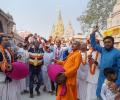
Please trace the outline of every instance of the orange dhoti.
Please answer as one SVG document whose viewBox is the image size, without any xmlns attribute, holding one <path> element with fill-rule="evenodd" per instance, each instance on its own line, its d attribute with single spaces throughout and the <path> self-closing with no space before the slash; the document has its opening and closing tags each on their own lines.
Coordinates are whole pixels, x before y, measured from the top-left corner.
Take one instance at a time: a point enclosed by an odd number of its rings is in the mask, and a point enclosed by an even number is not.
<svg viewBox="0 0 120 100">
<path fill-rule="evenodd" d="M 62 89 L 62 85 L 59 85 L 58 88 L 56 100 L 77 100 L 77 86 L 75 85 L 67 85 L 66 83 L 67 89 L 67 91 L 65 96 L 61 96 L 58 94 L 60 94 Z"/>
</svg>

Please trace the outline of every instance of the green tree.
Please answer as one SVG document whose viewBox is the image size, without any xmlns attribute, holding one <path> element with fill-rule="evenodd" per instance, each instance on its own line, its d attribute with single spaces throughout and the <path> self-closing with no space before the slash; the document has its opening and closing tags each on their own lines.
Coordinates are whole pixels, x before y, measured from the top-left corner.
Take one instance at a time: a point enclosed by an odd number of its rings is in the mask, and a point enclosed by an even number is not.
<svg viewBox="0 0 120 100">
<path fill-rule="evenodd" d="M 115 4 L 117 0 L 90 0 L 87 6 L 87 8 L 85 12 L 83 12 L 83 14 L 79 17 L 77 19 L 80 23 L 82 27 L 90 28 L 92 24 L 98 22 L 100 26 L 100 29 L 105 29 L 107 26 L 107 19 L 112 11 Z"/>
</svg>

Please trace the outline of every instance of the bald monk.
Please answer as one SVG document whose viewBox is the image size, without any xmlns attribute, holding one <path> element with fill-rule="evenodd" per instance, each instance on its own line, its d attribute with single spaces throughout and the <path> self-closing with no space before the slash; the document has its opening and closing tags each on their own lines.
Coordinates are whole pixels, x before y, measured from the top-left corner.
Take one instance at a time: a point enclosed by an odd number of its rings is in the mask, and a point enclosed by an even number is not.
<svg viewBox="0 0 120 100">
<path fill-rule="evenodd" d="M 72 44 L 72 52 L 70 53 L 65 61 L 61 61 L 55 60 L 56 63 L 62 65 L 65 71 L 65 72 L 58 76 L 57 79 L 56 79 L 59 84 L 58 86 L 56 100 L 77 100 L 77 81 L 76 83 L 77 71 L 78 69 L 80 64 L 81 64 L 82 57 L 80 52 L 79 50 L 80 46 L 80 42 L 76 41 L 75 40 Z M 66 83 L 67 90 L 65 95 L 64 96 L 60 96 L 60 95 L 62 88 L 62 83 Z"/>
</svg>

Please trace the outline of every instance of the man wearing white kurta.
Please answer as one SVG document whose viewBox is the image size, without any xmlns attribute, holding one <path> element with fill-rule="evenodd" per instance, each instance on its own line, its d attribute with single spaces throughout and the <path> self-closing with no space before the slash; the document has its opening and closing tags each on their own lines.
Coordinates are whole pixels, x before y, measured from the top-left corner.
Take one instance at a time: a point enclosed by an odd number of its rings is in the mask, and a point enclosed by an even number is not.
<svg viewBox="0 0 120 100">
<path fill-rule="evenodd" d="M 81 64 L 78 70 L 77 74 L 78 74 L 77 78 L 78 84 L 78 99 L 82 100 L 86 100 L 87 92 L 87 80 L 88 72 L 88 68 L 89 66 L 87 61 L 86 64 Z M 83 58 L 84 56 L 85 58 L 85 54 L 83 53 L 81 53 Z"/>
<path fill-rule="evenodd" d="M 25 51 L 20 45 L 19 49 L 18 47 L 17 56 L 21 56 L 20 60 L 19 58 L 18 61 L 20 61 L 25 63 L 25 57 L 26 59 L 25 55 Z M 21 79 L 20 82 L 21 93 L 23 94 L 26 89 L 27 89 L 26 84 L 26 79 L 24 78 L 25 79 Z"/>
<path fill-rule="evenodd" d="M 46 88 L 47 92 L 52 92 L 51 86 L 51 82 L 49 78 L 47 70 L 48 70 L 48 65 L 52 63 L 53 56 L 53 52 L 51 52 L 45 51 L 43 58 L 43 61 L 44 63 L 42 67 L 43 78 L 44 84 Z M 49 50 L 49 47 L 48 48 Z"/>
<path fill-rule="evenodd" d="M 5 79 L 3 79 L 7 76 L 3 73 L 1 73 L 0 77 L 1 81 L 0 86 L 0 90 L 1 94 L 0 92 L 1 99 L 0 100 L 21 100 L 20 89 L 20 81 L 18 80 L 11 79 L 7 78 L 5 82 Z M 10 53 L 6 50 L 7 60 L 8 58 L 9 63 L 11 63 L 11 57 Z M 12 89 L 12 93 L 11 91 Z"/>
<path fill-rule="evenodd" d="M 90 73 L 90 71 L 88 71 L 88 77 L 87 77 L 88 86 L 87 86 L 87 97 L 86 100 L 96 100 L 97 96 L 96 96 L 97 82 L 98 82 L 99 70 L 98 65 L 95 71 L 95 74 L 93 75 Z M 94 51 L 92 52 L 92 58 L 95 59 L 96 56 L 96 51 Z M 100 60 L 100 55 L 98 57 L 97 61 L 99 63 L 99 60 Z M 89 67 L 90 68 L 90 67 Z M 90 69 L 89 69 L 90 70 Z"/>
</svg>

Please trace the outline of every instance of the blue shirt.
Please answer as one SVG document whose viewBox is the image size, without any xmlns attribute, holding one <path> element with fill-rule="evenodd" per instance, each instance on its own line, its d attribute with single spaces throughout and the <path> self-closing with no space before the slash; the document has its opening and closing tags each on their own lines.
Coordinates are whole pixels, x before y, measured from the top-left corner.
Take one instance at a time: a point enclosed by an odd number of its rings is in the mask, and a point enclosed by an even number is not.
<svg viewBox="0 0 120 100">
<path fill-rule="evenodd" d="M 91 46 L 99 52 L 101 53 L 100 68 L 100 72 L 98 82 L 97 89 L 96 93 L 98 97 L 100 97 L 101 89 L 103 83 L 105 79 L 104 73 L 103 72 L 105 68 L 110 67 L 114 68 L 116 71 L 118 77 L 116 81 L 116 83 L 119 87 L 120 85 L 120 50 L 117 49 L 113 47 L 110 51 L 108 51 L 103 47 L 102 47 L 98 44 L 96 42 L 95 38 L 95 34 L 91 34 L 90 36 Z"/>
</svg>

